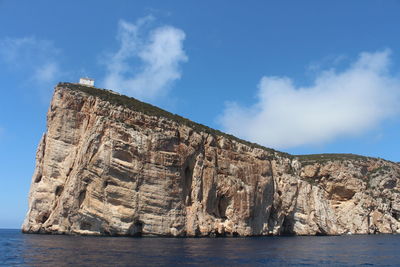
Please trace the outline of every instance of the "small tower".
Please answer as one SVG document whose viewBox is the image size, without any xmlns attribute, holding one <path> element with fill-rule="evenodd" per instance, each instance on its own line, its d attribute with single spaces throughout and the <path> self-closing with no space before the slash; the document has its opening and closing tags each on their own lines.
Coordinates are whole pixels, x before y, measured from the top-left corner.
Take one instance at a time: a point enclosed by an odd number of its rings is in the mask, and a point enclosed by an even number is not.
<svg viewBox="0 0 400 267">
<path fill-rule="evenodd" d="M 82 85 L 90 86 L 94 87 L 94 79 L 89 78 L 85 77 L 86 78 L 80 78 L 79 84 L 84 84 Z"/>
</svg>

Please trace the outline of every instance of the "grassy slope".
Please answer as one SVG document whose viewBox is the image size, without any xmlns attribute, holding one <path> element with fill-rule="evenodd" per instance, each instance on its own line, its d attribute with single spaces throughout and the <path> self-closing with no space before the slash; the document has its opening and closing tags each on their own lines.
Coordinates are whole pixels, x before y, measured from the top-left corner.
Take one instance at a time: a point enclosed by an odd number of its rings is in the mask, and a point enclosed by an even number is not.
<svg viewBox="0 0 400 267">
<path fill-rule="evenodd" d="M 192 128 L 196 131 L 202 131 L 217 136 L 223 136 L 230 139 L 249 146 L 259 148 L 270 152 L 274 152 L 286 157 L 298 157 L 300 161 L 309 163 L 312 162 L 321 162 L 331 160 L 363 160 L 368 159 L 368 157 L 352 154 L 321 154 L 299 155 L 292 155 L 259 145 L 259 144 L 249 142 L 241 139 L 234 136 L 209 127 L 192 121 L 188 119 L 169 112 L 147 103 L 142 102 L 137 99 L 115 93 L 109 90 L 101 89 L 74 83 L 60 83 L 56 86 L 73 90 L 81 91 L 90 95 L 98 97 L 113 104 L 131 109 L 135 111 L 143 113 L 150 116 L 163 117 Z"/>
</svg>

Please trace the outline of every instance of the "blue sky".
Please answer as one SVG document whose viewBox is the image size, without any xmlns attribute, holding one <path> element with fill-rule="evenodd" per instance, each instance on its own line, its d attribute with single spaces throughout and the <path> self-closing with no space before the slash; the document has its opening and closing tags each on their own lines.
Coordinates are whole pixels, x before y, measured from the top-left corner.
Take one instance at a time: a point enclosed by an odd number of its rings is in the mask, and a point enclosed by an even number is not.
<svg viewBox="0 0 400 267">
<path fill-rule="evenodd" d="M 76 82 L 81 76 L 95 77 L 97 86 L 112 89 L 149 102 L 198 122 L 235 134 L 243 138 L 295 154 L 333 152 L 356 153 L 400 162 L 400 74 L 400 1 L 248 1 L 84 1 L 0 1 L 0 107 L 0 228 L 19 228 L 27 208 L 27 197 L 34 166 L 36 148 L 45 128 L 45 118 L 54 85 L 60 81 Z"/>
</svg>

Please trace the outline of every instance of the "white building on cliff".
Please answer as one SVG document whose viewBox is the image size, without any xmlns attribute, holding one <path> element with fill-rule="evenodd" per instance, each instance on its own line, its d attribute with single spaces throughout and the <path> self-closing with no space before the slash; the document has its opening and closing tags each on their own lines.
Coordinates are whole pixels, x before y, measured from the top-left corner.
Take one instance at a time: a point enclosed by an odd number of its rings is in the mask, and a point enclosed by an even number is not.
<svg viewBox="0 0 400 267">
<path fill-rule="evenodd" d="M 93 86 L 94 88 L 94 79 L 89 78 L 85 77 L 87 78 L 80 78 L 79 84 L 82 84 L 88 86 Z"/>
</svg>

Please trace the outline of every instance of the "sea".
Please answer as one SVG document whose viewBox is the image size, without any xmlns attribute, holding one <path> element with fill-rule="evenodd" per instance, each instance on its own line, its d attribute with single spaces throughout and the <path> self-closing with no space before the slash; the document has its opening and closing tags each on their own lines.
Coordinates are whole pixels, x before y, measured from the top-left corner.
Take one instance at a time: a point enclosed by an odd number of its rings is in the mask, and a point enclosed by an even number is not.
<svg viewBox="0 0 400 267">
<path fill-rule="evenodd" d="M 294 236 L 271 237 L 231 238 L 169 238 L 147 237 L 98 237 L 55 235 L 22 234 L 20 230 L 0 229 L 0 266 L 150 266 L 400 266 L 400 235 L 362 235 L 340 236 L 310 236 L 306 237 Z"/>
</svg>

